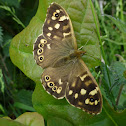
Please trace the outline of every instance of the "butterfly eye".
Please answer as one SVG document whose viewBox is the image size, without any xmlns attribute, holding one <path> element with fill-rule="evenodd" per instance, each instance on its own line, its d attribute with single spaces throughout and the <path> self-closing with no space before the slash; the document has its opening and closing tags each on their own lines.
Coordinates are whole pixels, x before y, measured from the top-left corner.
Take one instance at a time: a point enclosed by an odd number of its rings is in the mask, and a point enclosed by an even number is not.
<svg viewBox="0 0 126 126">
<path fill-rule="evenodd" d="M 90 102 L 94 102 L 95 101 L 94 98 L 90 98 Z"/>
<path fill-rule="evenodd" d="M 40 48 L 44 47 L 44 44 L 41 43 L 37 46 Z"/>
<path fill-rule="evenodd" d="M 56 12 L 55 17 L 59 17 L 59 14 L 57 13 Z"/>
<path fill-rule="evenodd" d="M 53 86 L 53 83 L 50 83 L 50 86 Z"/>
<path fill-rule="evenodd" d="M 53 87 L 54 87 L 55 84 L 53 82 L 49 82 L 47 83 L 48 87 L 52 88 Z"/>
<path fill-rule="evenodd" d="M 59 13 L 55 12 L 53 14 L 54 17 L 58 18 L 59 17 Z"/>
<path fill-rule="evenodd" d="M 41 63 L 44 59 L 44 56 L 42 55 L 43 56 L 39 56 L 39 60 Z"/>
<path fill-rule="evenodd" d="M 42 49 L 39 49 L 39 53 L 43 52 L 42 51 Z"/>
<path fill-rule="evenodd" d="M 40 43 L 45 44 L 48 42 L 44 39 L 42 39 L 41 38 Z"/>
<path fill-rule="evenodd" d="M 55 86 L 51 89 L 54 91 L 58 90 L 57 89 L 57 86 Z"/>
<path fill-rule="evenodd" d="M 43 53 L 43 48 L 39 49 L 38 48 L 37 54 L 39 55 Z"/>
<path fill-rule="evenodd" d="M 50 81 L 51 77 L 50 79 L 50 76 L 46 75 L 48 76 L 45 76 L 45 81 Z"/>
</svg>

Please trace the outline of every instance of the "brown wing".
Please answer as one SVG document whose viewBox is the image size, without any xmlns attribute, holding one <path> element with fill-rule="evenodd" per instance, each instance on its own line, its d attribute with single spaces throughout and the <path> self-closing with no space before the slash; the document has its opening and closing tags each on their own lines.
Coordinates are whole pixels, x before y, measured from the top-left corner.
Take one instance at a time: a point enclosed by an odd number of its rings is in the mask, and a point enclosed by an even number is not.
<svg viewBox="0 0 126 126">
<path fill-rule="evenodd" d="M 57 41 L 55 41 L 55 42 L 48 39 L 45 39 L 43 35 L 40 35 L 37 39 L 35 44 L 34 45 L 34 59 L 35 59 L 37 64 L 41 66 L 43 68 L 50 67 L 59 66 L 57 65 L 62 65 L 63 62 L 64 64 L 64 61 L 60 62 L 61 59 L 63 59 L 68 56 L 71 52 L 73 49 L 74 51 L 74 47 L 73 43 L 74 39 L 70 37 L 66 39 L 63 39 L 61 44 Z M 58 63 L 62 63 L 60 64 Z"/>
<path fill-rule="evenodd" d="M 101 112 L 102 106 L 102 96 L 98 85 L 94 78 L 83 61 L 80 59 L 78 59 L 74 65 L 68 81 L 69 82 L 66 89 L 66 97 L 69 103 L 75 106 L 76 107 L 80 108 L 85 111 L 86 111 L 91 114 L 97 114 Z"/>
<path fill-rule="evenodd" d="M 64 65 L 62 65 L 58 67 L 53 68 L 51 67 L 46 68 L 42 75 L 42 80 L 43 86 L 47 92 L 56 98 L 60 99 L 63 98 L 64 98 L 66 90 L 66 87 L 68 83 L 68 79 L 69 77 L 70 71 L 72 71 L 73 62 L 72 61 Z"/>
<path fill-rule="evenodd" d="M 70 36 L 74 37 L 73 29 L 71 21 L 68 15 L 64 9 L 62 7 L 55 3 L 52 3 L 48 9 L 47 14 L 47 16 L 45 22 L 43 26 L 43 35 L 47 38 L 51 40 L 59 40 L 59 42 L 63 42 L 61 40 L 64 38 L 70 37 Z M 76 44 L 75 42 L 74 44 Z"/>
<path fill-rule="evenodd" d="M 54 66 L 56 62 L 62 58 L 68 56 L 71 50 L 77 49 L 77 46 L 76 41 L 74 35 L 72 26 L 71 21 L 68 15 L 64 9 L 62 7 L 55 3 L 53 3 L 53 5 L 52 3 L 48 9 L 47 14 L 47 16 L 45 22 L 43 26 L 43 33 L 40 35 L 38 37 L 35 43 L 34 44 L 33 48 L 34 52 L 34 57 L 38 65 L 39 65 L 43 68 Z"/>
</svg>

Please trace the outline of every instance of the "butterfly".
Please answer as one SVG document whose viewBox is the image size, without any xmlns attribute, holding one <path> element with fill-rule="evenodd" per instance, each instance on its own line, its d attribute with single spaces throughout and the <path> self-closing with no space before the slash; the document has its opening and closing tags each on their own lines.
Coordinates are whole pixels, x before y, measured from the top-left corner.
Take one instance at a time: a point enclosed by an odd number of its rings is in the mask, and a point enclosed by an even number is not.
<svg viewBox="0 0 126 126">
<path fill-rule="evenodd" d="M 72 25 L 72 23 L 65 9 L 56 3 L 52 3 L 48 8 L 46 17 L 42 30 L 43 30 L 41 35 L 39 35 L 35 42 L 33 46 L 33 52 L 36 63 L 44 69 L 44 71 L 41 77 L 42 83 L 43 86 L 46 91 L 54 97 L 58 99 L 61 99 L 65 97 L 70 104 L 87 112 L 90 114 L 98 114 L 101 112 L 102 108 L 102 96 L 98 85 L 88 68 L 84 62 L 81 58 L 81 57 L 85 52 L 77 49 L 77 44 Z"/>
</svg>

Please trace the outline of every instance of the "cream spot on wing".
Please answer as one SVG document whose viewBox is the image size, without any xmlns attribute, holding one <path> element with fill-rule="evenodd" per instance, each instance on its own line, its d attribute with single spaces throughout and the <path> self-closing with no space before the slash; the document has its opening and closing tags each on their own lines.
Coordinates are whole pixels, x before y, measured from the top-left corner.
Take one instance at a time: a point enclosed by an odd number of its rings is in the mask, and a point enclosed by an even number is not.
<svg viewBox="0 0 126 126">
<path fill-rule="evenodd" d="M 52 27 L 48 27 L 48 28 L 51 32 L 53 29 Z"/>
<path fill-rule="evenodd" d="M 59 80 L 59 85 L 62 85 L 64 83 L 61 81 L 61 77 Z"/>
<path fill-rule="evenodd" d="M 78 98 L 78 93 L 75 94 L 75 99 Z"/>
<path fill-rule="evenodd" d="M 55 35 L 52 37 L 55 39 L 59 39 L 61 38 Z"/>
<path fill-rule="evenodd" d="M 54 16 L 52 16 L 52 20 L 56 20 L 57 18 Z"/>
<path fill-rule="evenodd" d="M 93 89 L 95 90 L 90 91 L 89 95 L 93 95 L 97 94 L 97 89 Z"/>
<path fill-rule="evenodd" d="M 56 10 L 57 13 L 60 13 L 60 10 Z"/>
<path fill-rule="evenodd" d="M 90 105 L 93 105 L 95 103 L 93 102 L 89 102 Z"/>
<path fill-rule="evenodd" d="M 69 92 L 69 95 L 72 95 L 73 91 L 71 89 Z"/>
<path fill-rule="evenodd" d="M 85 85 L 88 86 L 92 83 L 92 80 L 89 80 L 85 82 Z"/>
<path fill-rule="evenodd" d="M 63 33 L 64 38 L 65 37 L 71 34 L 71 32 L 67 33 Z"/>
<path fill-rule="evenodd" d="M 99 89 L 97 86 L 96 88 L 97 92 Z"/>
<path fill-rule="evenodd" d="M 68 21 L 69 18 L 68 17 L 64 15 L 65 16 L 60 17 L 59 21 L 63 21 L 67 19 Z"/>
<path fill-rule="evenodd" d="M 83 104 L 83 103 L 79 101 L 78 104 L 78 105 L 82 106 Z"/>
<path fill-rule="evenodd" d="M 50 21 L 52 20 L 47 20 L 47 24 L 50 24 Z"/>
<path fill-rule="evenodd" d="M 63 31 L 64 31 L 69 28 L 69 25 L 65 25 L 67 26 L 63 26 Z"/>
<path fill-rule="evenodd" d="M 86 75 L 80 76 L 81 81 L 85 81 L 84 80 L 88 75 L 89 74 L 84 74 Z"/>
<path fill-rule="evenodd" d="M 57 89 L 57 93 L 60 94 L 62 90 L 62 87 L 60 87 Z"/>
<path fill-rule="evenodd" d="M 47 33 L 47 36 L 50 37 L 51 35 L 51 33 Z"/>
<path fill-rule="evenodd" d="M 45 44 L 48 42 L 44 39 L 42 39 L 41 38 L 40 43 Z"/>
<path fill-rule="evenodd" d="M 85 101 L 85 104 L 89 104 L 89 100 L 88 97 Z"/>
<path fill-rule="evenodd" d="M 95 105 L 99 104 L 98 103 L 97 99 L 96 101 L 95 99 Z"/>
<path fill-rule="evenodd" d="M 71 86 L 74 87 L 76 86 L 76 82 L 74 81 Z"/>
<path fill-rule="evenodd" d="M 85 95 L 87 91 L 85 89 L 81 89 L 81 92 L 80 90 L 81 95 Z"/>
<path fill-rule="evenodd" d="M 47 48 L 50 49 L 51 49 L 50 44 L 47 44 Z"/>
<path fill-rule="evenodd" d="M 58 22 L 54 27 L 57 29 L 59 29 L 60 25 Z"/>
</svg>

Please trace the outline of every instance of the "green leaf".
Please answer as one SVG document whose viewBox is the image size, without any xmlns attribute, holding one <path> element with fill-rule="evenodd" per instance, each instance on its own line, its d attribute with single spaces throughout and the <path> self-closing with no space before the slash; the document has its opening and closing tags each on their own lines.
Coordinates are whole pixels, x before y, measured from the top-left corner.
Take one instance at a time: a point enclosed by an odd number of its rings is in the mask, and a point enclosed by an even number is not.
<svg viewBox="0 0 126 126">
<path fill-rule="evenodd" d="M 11 8 L 7 6 L 0 6 L 0 8 L 5 10 L 9 12 L 13 17 L 12 16 L 13 20 L 14 20 L 24 28 L 25 28 L 25 26 L 15 14 L 15 12 L 14 8 Z"/>
<path fill-rule="evenodd" d="M 4 84 L 3 78 L 2 69 L 0 69 L 0 90 L 4 95 L 5 82 Z"/>
<path fill-rule="evenodd" d="M 2 1 L 4 5 L 13 6 L 17 8 L 19 8 L 19 4 L 21 0 L 12 0 L 14 1 L 6 0 L 1 0 L 1 3 Z"/>
<path fill-rule="evenodd" d="M 16 95 L 15 98 L 14 106 L 21 109 L 29 111 L 35 111 L 32 105 L 32 94 L 33 92 L 29 90 L 21 89 L 23 90 L 19 90 Z"/>
<path fill-rule="evenodd" d="M 104 96 L 112 107 L 112 103 L 114 107 L 116 103 L 115 104 L 115 99 L 112 92 L 110 92 L 111 84 L 114 83 L 113 74 L 112 76 L 112 72 L 108 67 L 108 73 L 104 63 L 101 64 L 101 65 L 103 77 L 102 80 L 102 88 L 103 86 L 102 90 L 102 94 L 104 94 Z M 109 82 L 109 78 L 110 76 L 110 80 Z"/>
<path fill-rule="evenodd" d="M 115 85 L 119 85 L 126 84 L 126 79 L 124 75 L 125 70 L 126 72 L 126 67 L 123 63 L 116 61 L 117 62 L 113 62 L 110 67 L 111 67 L 111 68 L 114 78 L 113 77 L 114 83 L 113 82 L 112 86 Z"/>
<path fill-rule="evenodd" d="M 32 106 L 32 100 L 31 102 L 32 96 L 32 94 L 33 92 L 29 90 L 21 89 L 23 90 L 19 90 L 16 95 L 15 101 L 18 102 L 25 104 L 29 106 Z"/>
<path fill-rule="evenodd" d="M 27 126 L 44 126 L 44 120 L 42 116 L 36 112 L 26 112 L 20 116 L 16 119 L 14 120 L 16 121 L 26 125 Z"/>
<path fill-rule="evenodd" d="M 2 46 L 3 38 L 2 27 L 0 25 L 0 46 Z"/>
<path fill-rule="evenodd" d="M 119 19 L 117 19 L 109 15 L 104 15 L 107 17 L 112 20 L 113 23 L 116 24 L 120 31 L 126 34 L 126 23 Z"/>
<path fill-rule="evenodd" d="M 72 124 L 67 121 L 60 118 L 53 117 L 53 118 L 48 119 L 47 122 L 47 126 L 60 126 L 58 125 L 63 126 L 72 126 Z"/>
<path fill-rule="evenodd" d="M 4 108 L 0 103 L 0 111 L 5 114 L 5 112 Z"/>
<path fill-rule="evenodd" d="M 34 112 L 32 111 L 35 111 L 33 107 L 27 105 L 19 102 L 15 102 L 14 104 L 14 108 L 15 107 L 25 110 Z"/>
<path fill-rule="evenodd" d="M 126 45 L 125 47 L 126 37 L 126 23 L 123 21 L 119 19 L 117 19 L 109 15 L 104 15 L 107 17 L 111 20 L 112 20 L 112 21 L 119 29 L 122 33 L 122 35 L 123 41 L 122 39 L 123 43 L 122 45 L 124 45 L 124 51 L 126 51 Z M 117 34 L 117 36 L 118 36 L 118 35 Z M 120 37 L 119 36 L 119 38 L 120 38 Z M 116 43 L 117 43 L 117 42 L 116 41 Z"/>
<path fill-rule="evenodd" d="M 21 115 L 17 118 L 14 120 L 12 120 L 9 118 L 8 117 L 0 118 L 0 126 L 44 126 L 44 120 L 42 116 L 36 112 L 27 112 Z"/>
<path fill-rule="evenodd" d="M 109 69 L 109 74 L 111 82 L 111 86 L 108 80 L 107 72 L 105 68 L 104 64 L 102 64 L 103 81 L 102 82 L 103 85 L 102 85 L 104 88 L 102 93 L 106 94 L 104 95 L 107 100 L 110 101 L 112 101 L 110 102 L 112 103 L 108 102 L 115 107 L 116 110 L 117 108 L 116 101 L 119 94 L 120 86 L 126 84 L 126 79 L 124 75 L 124 73 L 126 70 L 126 65 L 125 67 L 124 63 L 118 61 L 114 62 L 113 62 L 109 68 L 108 71 Z M 121 106 L 123 106 L 123 102 L 122 104 L 118 104 Z"/>
<path fill-rule="evenodd" d="M 126 85 L 124 85 L 121 96 L 120 95 L 119 105 L 122 106 L 124 107 L 122 108 L 126 108 Z"/>
<path fill-rule="evenodd" d="M 0 118 L 0 126 L 26 126 L 18 122 L 13 121 L 13 120 L 2 118 Z"/>
</svg>

